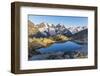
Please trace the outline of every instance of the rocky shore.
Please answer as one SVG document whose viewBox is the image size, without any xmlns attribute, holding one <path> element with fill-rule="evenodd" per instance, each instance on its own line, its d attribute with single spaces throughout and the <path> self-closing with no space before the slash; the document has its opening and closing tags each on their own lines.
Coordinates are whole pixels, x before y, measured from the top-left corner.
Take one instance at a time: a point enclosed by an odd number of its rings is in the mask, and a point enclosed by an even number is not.
<svg viewBox="0 0 100 76">
<path fill-rule="evenodd" d="M 87 53 L 78 51 L 70 52 L 71 51 L 67 52 L 63 52 L 59 51 L 60 52 L 50 53 L 42 53 L 42 54 L 38 52 L 37 54 L 30 57 L 29 56 L 29 60 L 47 60 L 50 59 L 48 60 L 52 59 L 50 60 L 55 59 L 76 59 L 80 58 L 78 59 L 83 58 L 87 58 Z"/>
</svg>

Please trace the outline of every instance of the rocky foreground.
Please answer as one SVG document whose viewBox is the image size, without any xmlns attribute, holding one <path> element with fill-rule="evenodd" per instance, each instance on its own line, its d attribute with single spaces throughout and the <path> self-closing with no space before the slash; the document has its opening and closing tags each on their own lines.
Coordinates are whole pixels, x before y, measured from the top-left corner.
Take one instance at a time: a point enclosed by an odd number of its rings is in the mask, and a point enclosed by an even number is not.
<svg viewBox="0 0 100 76">
<path fill-rule="evenodd" d="M 87 53 L 78 51 L 72 52 L 63 52 L 59 51 L 61 52 L 51 53 L 46 53 L 42 54 L 38 52 L 37 51 L 36 55 L 31 55 L 33 56 L 29 57 L 29 60 L 47 60 L 50 59 L 48 60 L 52 59 L 50 60 L 55 59 L 74 59 L 87 58 Z"/>
</svg>

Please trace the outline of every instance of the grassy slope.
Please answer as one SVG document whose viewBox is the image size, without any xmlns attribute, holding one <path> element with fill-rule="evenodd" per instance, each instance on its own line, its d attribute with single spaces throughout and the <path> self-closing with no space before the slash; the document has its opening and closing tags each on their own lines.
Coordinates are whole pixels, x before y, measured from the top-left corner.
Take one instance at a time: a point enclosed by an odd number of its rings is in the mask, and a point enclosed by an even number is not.
<svg viewBox="0 0 100 76">
<path fill-rule="evenodd" d="M 55 36 L 47 38 L 29 38 L 29 48 L 34 47 L 32 48 L 41 47 L 47 47 L 49 45 L 59 41 L 64 41 L 69 39 L 69 38 L 63 35 L 58 35 L 56 36 Z"/>
</svg>

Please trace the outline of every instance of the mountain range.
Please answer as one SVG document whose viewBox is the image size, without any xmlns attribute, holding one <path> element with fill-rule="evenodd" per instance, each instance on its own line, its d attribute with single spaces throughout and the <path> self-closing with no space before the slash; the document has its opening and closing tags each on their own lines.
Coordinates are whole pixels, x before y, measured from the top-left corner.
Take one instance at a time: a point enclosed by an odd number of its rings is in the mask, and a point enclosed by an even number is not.
<svg viewBox="0 0 100 76">
<path fill-rule="evenodd" d="M 43 22 L 39 24 L 35 24 L 29 20 L 28 23 L 28 28 L 29 32 L 28 30 L 28 35 L 34 37 L 45 37 L 54 36 L 59 34 L 64 35 L 70 37 L 76 35 L 78 36 L 77 33 L 87 29 L 87 26 L 75 26 L 71 27 L 73 26 L 69 26 L 65 25 L 67 26 L 61 24 L 53 25 L 55 24 L 50 24 Z"/>
</svg>

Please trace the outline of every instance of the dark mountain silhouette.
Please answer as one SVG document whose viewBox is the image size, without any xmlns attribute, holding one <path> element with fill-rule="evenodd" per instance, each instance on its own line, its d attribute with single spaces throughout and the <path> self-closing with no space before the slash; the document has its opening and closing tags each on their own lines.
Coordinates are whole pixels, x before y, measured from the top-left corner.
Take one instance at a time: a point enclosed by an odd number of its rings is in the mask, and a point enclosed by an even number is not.
<svg viewBox="0 0 100 76">
<path fill-rule="evenodd" d="M 88 38 L 88 29 L 86 29 L 81 31 L 77 33 L 76 33 L 72 36 L 72 40 L 78 40 L 83 42 L 87 42 Z"/>
</svg>

